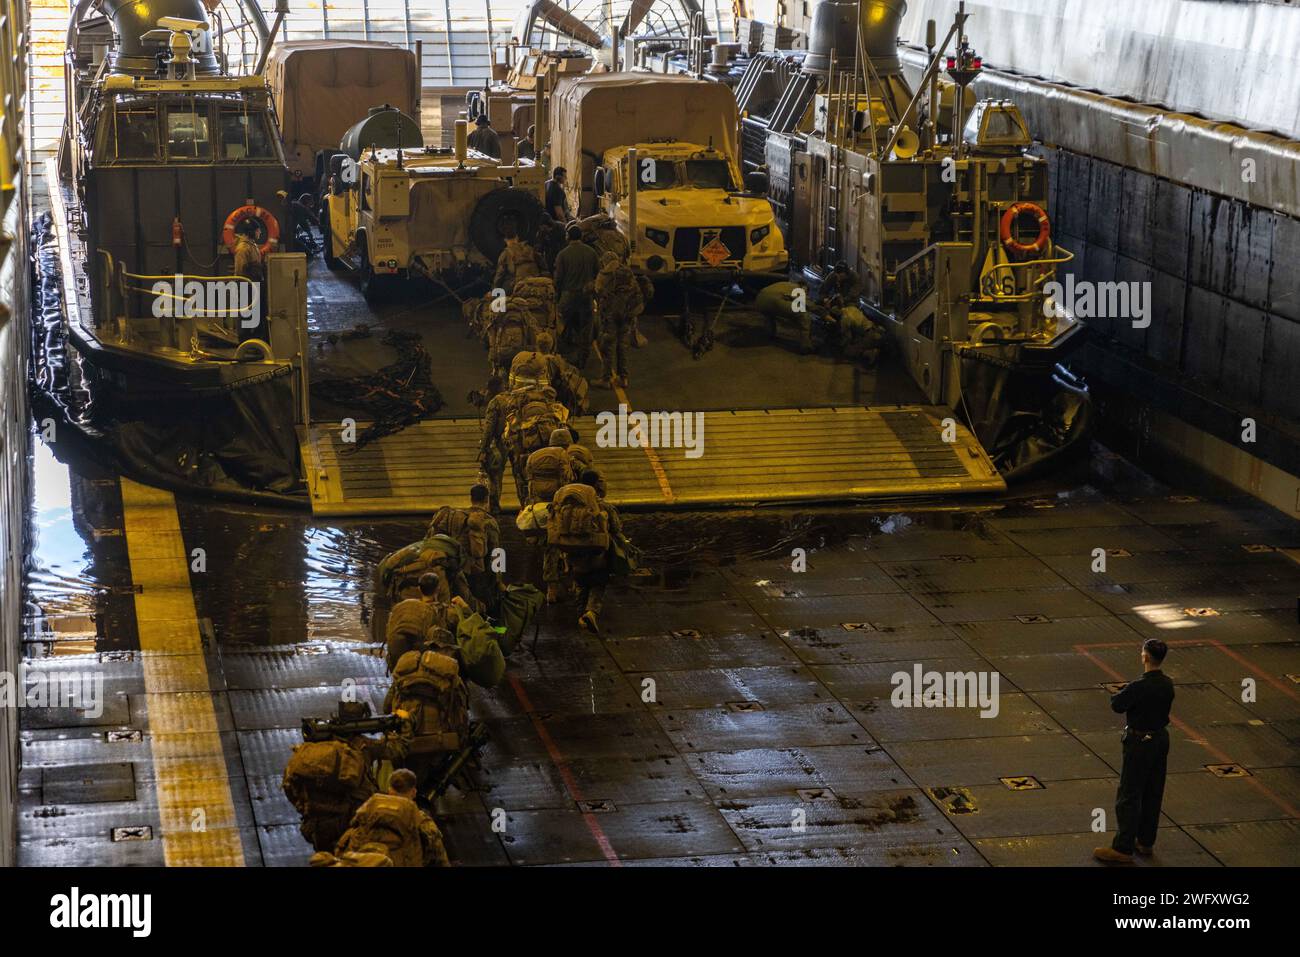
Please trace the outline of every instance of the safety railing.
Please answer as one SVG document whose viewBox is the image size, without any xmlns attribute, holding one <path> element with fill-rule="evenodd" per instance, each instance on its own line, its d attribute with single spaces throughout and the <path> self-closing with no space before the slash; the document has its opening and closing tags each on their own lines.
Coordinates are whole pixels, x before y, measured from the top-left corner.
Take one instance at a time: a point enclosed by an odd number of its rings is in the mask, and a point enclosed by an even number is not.
<svg viewBox="0 0 1300 957">
<path fill-rule="evenodd" d="M 981 278 L 981 298 L 1006 303 L 1029 301 L 1041 295 L 1039 287 L 1056 274 L 1056 267 L 1075 260 L 1075 255 L 1063 246 L 1052 244 L 1053 254 L 1045 258 L 1015 262 L 1008 261 L 995 264 Z M 1049 267 L 1042 269 L 1041 273 L 1030 281 L 1028 291 L 1006 294 L 1002 292 L 1001 285 L 995 277 L 1000 272 L 1007 271 L 1015 289 L 1019 290 L 1024 284 L 1014 271 L 1021 270 L 1028 270 L 1036 267 Z"/>
<path fill-rule="evenodd" d="M 181 273 L 154 275 L 130 272 L 106 250 L 100 250 L 102 269 L 105 316 L 111 319 L 118 344 L 135 349 L 162 354 L 181 352 L 192 358 L 220 360 L 232 358 L 240 343 L 240 322 L 260 320 L 262 305 L 261 283 L 241 276 L 205 276 Z M 228 343 L 232 353 L 210 352 L 199 348 L 200 333 Z"/>
</svg>

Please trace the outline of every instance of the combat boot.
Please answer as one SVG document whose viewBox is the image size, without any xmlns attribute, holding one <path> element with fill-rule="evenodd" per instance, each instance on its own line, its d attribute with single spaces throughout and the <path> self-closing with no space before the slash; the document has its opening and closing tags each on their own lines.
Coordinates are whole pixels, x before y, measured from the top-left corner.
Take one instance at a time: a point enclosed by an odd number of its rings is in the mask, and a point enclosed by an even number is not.
<svg viewBox="0 0 1300 957">
<path fill-rule="evenodd" d="M 1099 847 L 1094 850 L 1094 858 L 1099 861 L 1110 864 L 1133 864 L 1133 856 L 1109 847 Z"/>
</svg>

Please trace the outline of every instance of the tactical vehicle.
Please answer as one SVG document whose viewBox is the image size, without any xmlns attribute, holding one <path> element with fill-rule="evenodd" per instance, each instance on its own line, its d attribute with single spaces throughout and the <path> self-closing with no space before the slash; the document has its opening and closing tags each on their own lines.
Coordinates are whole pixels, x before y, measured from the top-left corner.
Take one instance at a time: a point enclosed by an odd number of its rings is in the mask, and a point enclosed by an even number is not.
<svg viewBox="0 0 1300 957">
<path fill-rule="evenodd" d="M 638 72 L 561 79 L 550 101 L 548 122 L 552 130 L 564 132 L 551 143 L 551 165 L 567 168 L 569 204 L 579 218 L 600 212 L 610 215 L 632 246 L 632 268 L 652 278 L 693 278 L 771 275 L 782 279 L 789 259 L 760 174 L 742 185 L 736 138 L 736 103 L 732 91 L 724 85 L 679 75 L 654 76 Z"/>
<path fill-rule="evenodd" d="M 453 286 L 481 277 L 493 268 L 505 244 L 506 229 L 513 228 L 521 238 L 533 238 L 541 215 L 541 170 L 531 164 L 507 165 L 468 148 L 465 120 L 457 121 L 455 148 L 427 147 L 418 142 L 393 148 L 363 149 L 357 162 L 342 154 L 332 159 L 325 261 L 330 268 L 350 267 L 357 271 L 366 298 L 373 298 L 390 282 L 419 276 Z"/>
<path fill-rule="evenodd" d="M 384 41 L 332 40 L 297 40 L 277 44 L 269 56 L 266 73 L 279 123 L 287 162 L 294 178 L 293 197 L 307 191 L 316 196 L 317 185 L 328 173 L 328 160 L 349 128 L 366 117 L 369 110 L 381 104 L 418 119 L 420 115 L 420 76 L 416 54 L 407 49 Z"/>
</svg>

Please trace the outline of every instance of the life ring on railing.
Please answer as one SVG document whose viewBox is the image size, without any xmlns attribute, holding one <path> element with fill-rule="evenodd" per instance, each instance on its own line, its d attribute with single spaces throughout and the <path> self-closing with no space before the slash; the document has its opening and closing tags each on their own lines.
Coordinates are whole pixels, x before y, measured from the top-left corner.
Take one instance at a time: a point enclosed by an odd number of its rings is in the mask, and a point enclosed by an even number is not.
<svg viewBox="0 0 1300 957">
<path fill-rule="evenodd" d="M 280 236 L 280 226 L 274 215 L 264 208 L 250 203 L 237 208 L 226 218 L 222 232 L 222 240 L 230 252 L 234 252 L 236 240 L 236 227 L 246 219 L 255 218 L 261 222 L 266 239 L 259 248 L 263 256 L 267 255 L 274 247 Z"/>
<path fill-rule="evenodd" d="M 240 362 L 267 361 L 273 357 L 272 348 L 267 342 L 261 339 L 251 338 L 240 343 L 235 352 L 235 361 Z"/>
<path fill-rule="evenodd" d="M 1010 253 L 1020 256 L 1038 255 L 1044 251 L 1050 241 L 1051 227 L 1049 218 L 1044 210 L 1035 203 L 1024 201 L 1012 204 L 1002 215 L 999 228 L 999 238 L 1004 248 Z M 1034 216 L 1040 227 L 1035 241 L 1028 244 L 1022 243 L 1013 238 L 1012 227 L 1019 217 L 1026 214 Z"/>
</svg>

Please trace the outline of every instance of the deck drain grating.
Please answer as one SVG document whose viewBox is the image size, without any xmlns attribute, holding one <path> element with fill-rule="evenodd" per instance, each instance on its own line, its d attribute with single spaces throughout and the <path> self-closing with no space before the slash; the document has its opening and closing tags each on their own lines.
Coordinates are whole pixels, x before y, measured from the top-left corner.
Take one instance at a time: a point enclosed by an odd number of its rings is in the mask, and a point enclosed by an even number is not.
<svg viewBox="0 0 1300 957">
<path fill-rule="evenodd" d="M 111 834 L 111 839 L 113 843 L 136 841 L 148 841 L 153 839 L 153 831 L 151 825 L 137 825 L 133 826 L 113 827 Z"/>
<path fill-rule="evenodd" d="M 576 804 L 579 810 L 584 813 L 609 813 L 618 810 L 612 800 L 599 799 L 601 800 L 587 800 L 577 801 Z"/>
<path fill-rule="evenodd" d="M 1229 764 L 1205 765 L 1206 769 L 1210 771 L 1214 776 L 1221 778 L 1239 778 L 1252 776 L 1250 772 L 1239 764 Z"/>
<path fill-rule="evenodd" d="M 926 789 L 926 793 L 949 815 L 960 815 L 978 812 L 978 808 L 969 789 L 962 787 L 938 787 Z"/>
<path fill-rule="evenodd" d="M 763 706 L 759 701 L 746 700 L 744 701 L 734 701 L 726 703 L 726 707 L 733 712 L 745 713 L 760 712 L 764 710 Z"/>
<path fill-rule="evenodd" d="M 1014 776 L 1000 777 L 999 779 L 1009 790 L 1016 791 L 1037 790 L 1046 788 L 1036 777 L 1029 775 L 1023 776 Z"/>
<path fill-rule="evenodd" d="M 830 800 L 834 800 L 835 796 L 832 789 L 823 787 L 821 788 L 805 788 L 797 789 L 797 793 L 801 801 L 805 803 L 812 803 L 816 801 Z"/>
</svg>

